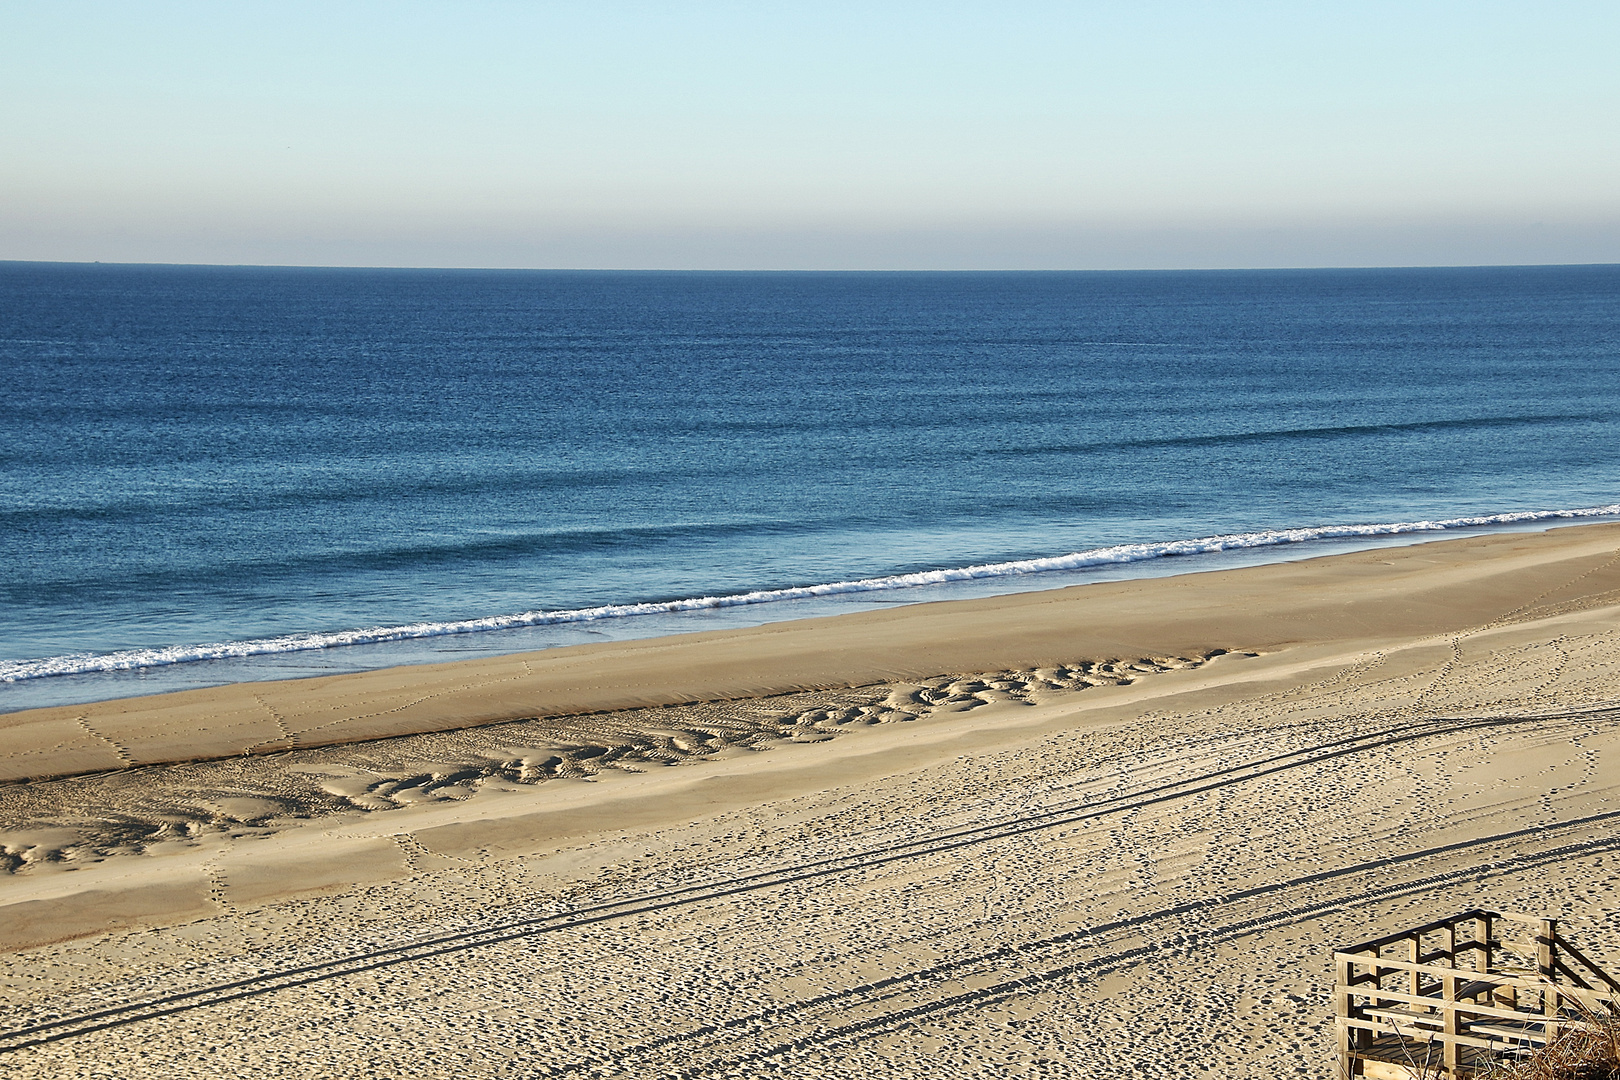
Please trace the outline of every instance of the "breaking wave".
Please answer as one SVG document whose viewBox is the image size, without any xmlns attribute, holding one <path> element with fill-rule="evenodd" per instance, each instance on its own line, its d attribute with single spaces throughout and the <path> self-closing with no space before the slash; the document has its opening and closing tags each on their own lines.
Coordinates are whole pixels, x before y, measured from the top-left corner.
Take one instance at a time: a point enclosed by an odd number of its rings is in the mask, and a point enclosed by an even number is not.
<svg viewBox="0 0 1620 1080">
<path fill-rule="evenodd" d="M 1320 526 L 1229 534 L 1171 541 L 1106 546 L 1055 556 L 731 594 L 564 610 L 538 610 L 473 619 L 285 635 L 248 640 L 125 650 L 101 654 L 78 654 L 0 663 L 0 682 L 14 682 L 45 677 L 131 670 L 198 661 L 238 658 L 471 633 L 746 606 L 837 595 L 898 590 L 931 585 L 1119 565 L 1164 558 L 1319 541 L 1430 532 L 1497 525 L 1620 516 L 1620 504 L 1575 509 L 1519 512 L 1422 521 Z"/>
</svg>

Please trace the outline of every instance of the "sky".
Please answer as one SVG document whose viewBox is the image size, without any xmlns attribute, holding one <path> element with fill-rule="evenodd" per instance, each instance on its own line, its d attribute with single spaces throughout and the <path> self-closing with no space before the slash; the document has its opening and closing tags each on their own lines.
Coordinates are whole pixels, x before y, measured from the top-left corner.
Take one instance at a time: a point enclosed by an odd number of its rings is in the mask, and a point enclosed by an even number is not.
<svg viewBox="0 0 1620 1080">
<path fill-rule="evenodd" d="M 318 265 L 788 269 L 1084 269 L 1620 262 L 1620 3 L 1377 2 L 753 3 L 256 2 L 209 3 L 0 0 L 0 259 Z"/>
</svg>

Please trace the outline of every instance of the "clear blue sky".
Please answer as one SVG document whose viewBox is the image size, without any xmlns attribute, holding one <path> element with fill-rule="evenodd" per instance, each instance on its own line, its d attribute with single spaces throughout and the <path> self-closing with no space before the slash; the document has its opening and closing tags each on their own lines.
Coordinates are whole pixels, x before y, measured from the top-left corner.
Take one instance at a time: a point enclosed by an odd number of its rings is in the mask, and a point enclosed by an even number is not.
<svg viewBox="0 0 1620 1080">
<path fill-rule="evenodd" d="M 873 3 L 163 3 L 0 0 L 0 259 L 542 267 L 1060 268 L 1620 262 L 1620 3 L 1597 3 Z"/>
</svg>

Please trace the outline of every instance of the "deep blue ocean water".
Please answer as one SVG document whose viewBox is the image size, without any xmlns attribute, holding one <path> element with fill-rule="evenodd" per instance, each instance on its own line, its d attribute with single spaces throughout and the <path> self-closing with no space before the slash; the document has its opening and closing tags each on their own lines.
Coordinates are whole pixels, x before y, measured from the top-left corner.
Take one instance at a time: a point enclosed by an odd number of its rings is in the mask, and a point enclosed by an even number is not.
<svg viewBox="0 0 1620 1080">
<path fill-rule="evenodd" d="M 1620 267 L 1109 273 L 582 273 L 0 264 L 0 710 L 250 678 L 281 677 L 751 622 L 910 601 L 1322 553 L 1422 522 L 1604 508 L 1620 502 Z M 763 592 L 746 605 L 659 604 Z"/>
</svg>

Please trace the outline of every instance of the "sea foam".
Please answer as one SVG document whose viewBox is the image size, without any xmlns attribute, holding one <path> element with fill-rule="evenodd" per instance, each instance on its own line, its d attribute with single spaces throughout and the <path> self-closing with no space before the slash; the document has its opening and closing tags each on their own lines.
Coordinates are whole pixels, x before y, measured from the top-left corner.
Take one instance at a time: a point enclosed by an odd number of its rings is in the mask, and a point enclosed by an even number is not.
<svg viewBox="0 0 1620 1080">
<path fill-rule="evenodd" d="M 897 590 L 956 582 L 1086 569 L 1165 558 L 1329 540 L 1396 535 L 1511 524 L 1620 516 L 1620 504 L 1573 509 L 1517 512 L 1420 521 L 1318 526 L 1261 531 L 1094 548 L 1062 555 L 724 595 L 563 610 L 537 610 L 472 619 L 287 635 L 227 642 L 124 650 L 100 654 L 78 654 L 0 663 L 0 683 L 56 676 L 130 670 L 199 661 L 238 658 L 451 635 L 755 605 L 839 595 Z"/>
</svg>

